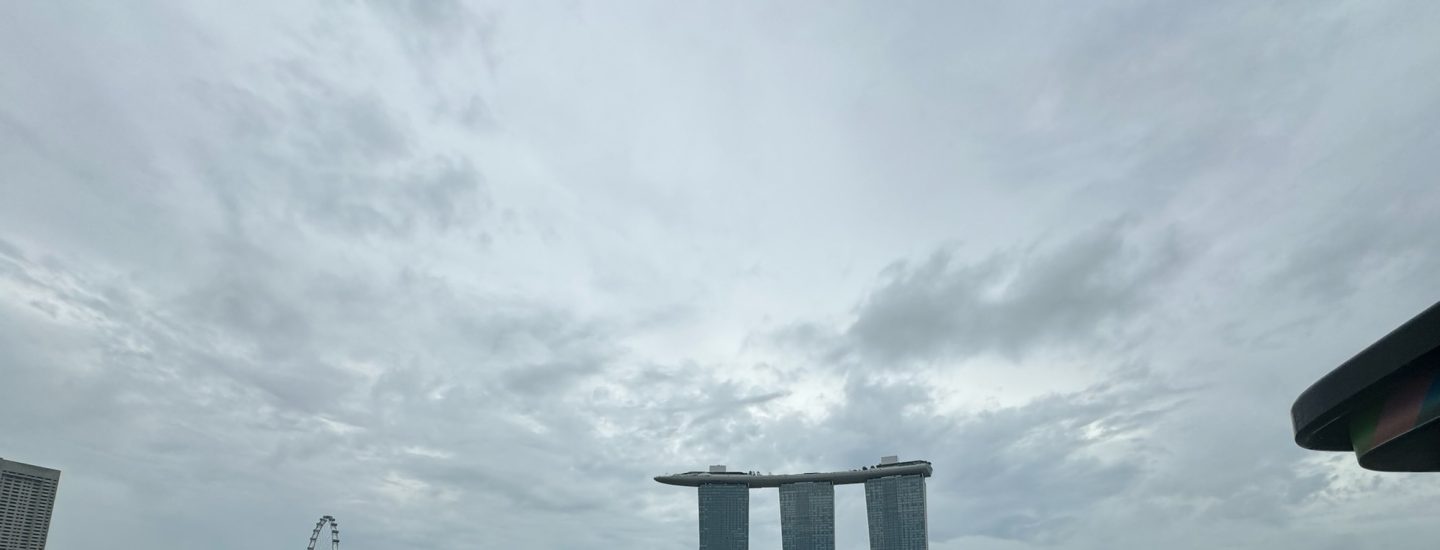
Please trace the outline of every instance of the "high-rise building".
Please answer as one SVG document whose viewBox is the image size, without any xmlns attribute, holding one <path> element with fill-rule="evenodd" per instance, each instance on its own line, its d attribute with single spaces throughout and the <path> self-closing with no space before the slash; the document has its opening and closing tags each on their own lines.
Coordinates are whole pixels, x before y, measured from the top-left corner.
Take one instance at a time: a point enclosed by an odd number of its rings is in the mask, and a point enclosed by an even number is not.
<svg viewBox="0 0 1440 550">
<path fill-rule="evenodd" d="M 865 480 L 870 546 L 871 550 L 928 550 L 927 516 L 925 482 L 921 475 L 896 475 Z"/>
<path fill-rule="evenodd" d="M 735 483 L 707 483 L 698 486 L 699 514 L 699 550 L 748 550 L 749 491 L 747 485 Z"/>
<path fill-rule="evenodd" d="M 0 550 L 44 550 L 58 483 L 61 471 L 0 459 Z"/>
<path fill-rule="evenodd" d="M 792 474 L 728 471 L 724 465 L 712 465 L 709 470 L 658 476 L 654 480 L 664 484 L 698 488 L 700 550 L 721 550 L 744 549 L 748 547 L 748 490 L 763 488 L 779 488 L 782 544 L 784 550 L 833 550 L 835 546 L 834 493 L 836 485 L 865 484 L 871 548 L 878 550 L 924 550 L 928 548 L 925 486 L 925 479 L 933 474 L 932 463 L 922 460 L 900 462 L 896 456 L 884 456 L 879 464 L 845 471 Z"/>
<path fill-rule="evenodd" d="M 788 483 L 779 486 L 783 550 L 835 550 L 834 485 L 828 481 Z"/>
</svg>

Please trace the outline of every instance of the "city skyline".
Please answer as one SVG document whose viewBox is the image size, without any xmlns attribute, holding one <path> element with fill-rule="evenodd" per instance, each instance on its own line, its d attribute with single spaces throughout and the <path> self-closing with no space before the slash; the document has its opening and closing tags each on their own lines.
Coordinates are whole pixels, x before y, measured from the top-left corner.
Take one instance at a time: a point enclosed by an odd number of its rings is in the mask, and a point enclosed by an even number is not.
<svg viewBox="0 0 1440 550">
<path fill-rule="evenodd" d="M 925 550 L 929 549 L 928 520 L 925 480 L 933 474 L 932 464 L 925 460 L 898 461 L 898 455 L 883 456 L 877 464 L 844 471 L 779 474 L 750 471 L 729 471 L 726 465 L 712 465 L 706 470 L 656 476 L 654 480 L 663 484 L 696 488 L 698 540 L 700 550 L 746 550 L 749 546 L 749 490 L 778 488 L 781 524 L 781 546 L 783 550 L 832 550 L 837 547 L 835 517 L 835 485 L 863 484 L 867 515 L 868 538 L 871 550 Z"/>
</svg>

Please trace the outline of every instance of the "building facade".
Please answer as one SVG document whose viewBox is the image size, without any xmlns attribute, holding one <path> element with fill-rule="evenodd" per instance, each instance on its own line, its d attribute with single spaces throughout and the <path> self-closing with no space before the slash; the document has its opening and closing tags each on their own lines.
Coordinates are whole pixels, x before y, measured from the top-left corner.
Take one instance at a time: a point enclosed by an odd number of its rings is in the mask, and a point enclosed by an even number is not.
<svg viewBox="0 0 1440 550">
<path fill-rule="evenodd" d="M 783 550 L 835 550 L 834 495 L 834 485 L 830 482 L 802 482 L 779 485 L 779 492 Z"/>
<path fill-rule="evenodd" d="M 743 484 L 721 483 L 709 483 L 698 486 L 699 530 L 699 550 L 747 550 L 749 539 L 749 488 Z"/>
<path fill-rule="evenodd" d="M 869 536 L 872 550 L 905 550 L 928 549 L 925 480 L 934 473 L 931 463 L 923 460 L 899 461 L 897 456 L 886 456 L 876 465 L 843 471 L 782 474 L 730 471 L 723 465 L 713 465 L 707 470 L 657 476 L 654 480 L 663 484 L 696 488 L 699 499 L 699 537 L 701 550 L 744 549 L 748 547 L 749 489 L 779 488 L 782 546 L 784 550 L 833 550 L 836 546 L 834 505 L 836 485 L 864 484 L 867 501 Z"/>
<path fill-rule="evenodd" d="M 0 459 L 0 550 L 44 550 L 60 475 L 61 471 Z"/>
<path fill-rule="evenodd" d="M 921 475 L 898 475 L 867 480 L 865 484 L 870 545 L 871 550 L 928 550 L 927 512 L 925 482 Z"/>
</svg>

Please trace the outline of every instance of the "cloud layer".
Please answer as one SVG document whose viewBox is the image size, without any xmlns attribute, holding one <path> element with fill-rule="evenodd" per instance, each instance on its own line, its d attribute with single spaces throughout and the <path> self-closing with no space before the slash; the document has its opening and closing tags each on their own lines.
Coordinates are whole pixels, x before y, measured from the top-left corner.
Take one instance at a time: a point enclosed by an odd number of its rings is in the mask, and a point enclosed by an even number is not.
<svg viewBox="0 0 1440 550">
<path fill-rule="evenodd" d="M 320 514 L 338 516 L 347 548 L 691 548 L 695 535 L 695 496 L 649 478 L 715 463 L 771 472 L 855 468 L 888 453 L 934 461 L 929 510 L 936 549 L 1405 547 L 1434 539 L 1422 505 L 1437 496 L 1415 477 L 1364 473 L 1348 457 L 1306 454 L 1290 443 L 1287 406 L 1309 382 L 1440 297 L 1440 187 L 1436 187 L 1436 8 L 1412 3 L 1343 1 L 1163 6 L 1114 2 L 992 6 L 963 3 L 736 5 L 433 2 L 179 3 L 149 1 L 0 7 L 0 289 L 0 456 L 64 469 L 50 547 L 251 548 L 297 545 Z M 865 547 L 863 494 L 836 490 L 841 548 Z M 752 497 L 752 540 L 757 549 L 779 544 L 778 501 L 772 492 Z"/>
</svg>

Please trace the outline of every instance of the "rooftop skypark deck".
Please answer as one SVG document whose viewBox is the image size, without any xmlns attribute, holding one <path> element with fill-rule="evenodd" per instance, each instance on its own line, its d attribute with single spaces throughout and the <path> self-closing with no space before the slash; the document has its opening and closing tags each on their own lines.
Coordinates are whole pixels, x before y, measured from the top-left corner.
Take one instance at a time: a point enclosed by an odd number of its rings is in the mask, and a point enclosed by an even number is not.
<svg viewBox="0 0 1440 550">
<path fill-rule="evenodd" d="M 929 477 L 932 473 L 931 463 L 927 461 L 910 461 L 872 466 L 855 470 L 818 473 L 813 472 L 796 474 L 764 474 L 753 472 L 730 472 L 726 471 L 706 472 L 690 472 L 658 476 L 653 479 L 658 482 L 671 485 L 696 487 L 706 484 L 743 484 L 750 488 L 777 488 L 784 484 L 810 482 L 829 482 L 836 485 L 864 483 L 866 480 L 899 475 L 918 475 Z"/>
</svg>

